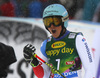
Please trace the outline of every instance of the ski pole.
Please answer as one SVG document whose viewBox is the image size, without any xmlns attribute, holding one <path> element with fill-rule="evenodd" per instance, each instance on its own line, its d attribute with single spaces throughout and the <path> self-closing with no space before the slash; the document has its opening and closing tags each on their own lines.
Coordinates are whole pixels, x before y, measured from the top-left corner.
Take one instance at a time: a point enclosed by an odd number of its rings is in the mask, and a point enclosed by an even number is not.
<svg viewBox="0 0 100 78">
<path fill-rule="evenodd" d="M 68 78 L 63 75 L 52 66 L 48 63 L 46 62 L 42 59 L 36 54 L 34 52 L 34 57 L 36 57 L 37 58 L 48 66 L 54 71 L 58 74 L 62 76 L 64 78 Z"/>
</svg>

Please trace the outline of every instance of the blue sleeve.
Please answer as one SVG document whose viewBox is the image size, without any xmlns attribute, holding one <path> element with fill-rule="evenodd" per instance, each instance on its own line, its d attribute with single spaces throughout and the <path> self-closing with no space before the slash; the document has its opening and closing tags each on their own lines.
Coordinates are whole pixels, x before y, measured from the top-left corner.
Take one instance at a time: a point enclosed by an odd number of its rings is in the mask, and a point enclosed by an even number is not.
<svg viewBox="0 0 100 78">
<path fill-rule="evenodd" d="M 42 54 L 46 57 L 47 57 L 45 50 L 46 52 L 46 48 L 47 40 L 44 40 L 41 46 L 40 50 Z"/>
</svg>

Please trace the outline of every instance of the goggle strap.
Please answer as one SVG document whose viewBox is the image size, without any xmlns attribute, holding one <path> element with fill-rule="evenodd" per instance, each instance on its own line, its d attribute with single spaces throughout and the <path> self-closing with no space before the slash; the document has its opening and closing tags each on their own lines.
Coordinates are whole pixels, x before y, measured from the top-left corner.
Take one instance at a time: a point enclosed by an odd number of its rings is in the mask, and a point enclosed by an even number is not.
<svg viewBox="0 0 100 78">
<path fill-rule="evenodd" d="M 69 19 L 69 16 L 67 15 L 68 16 L 62 17 L 62 22 L 64 22 Z"/>
</svg>

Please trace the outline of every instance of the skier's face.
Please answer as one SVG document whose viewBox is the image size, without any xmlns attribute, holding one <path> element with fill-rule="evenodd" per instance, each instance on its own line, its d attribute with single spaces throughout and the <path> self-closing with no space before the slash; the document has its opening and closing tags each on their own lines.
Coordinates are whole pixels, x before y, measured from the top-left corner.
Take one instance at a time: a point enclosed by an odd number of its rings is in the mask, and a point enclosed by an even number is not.
<svg viewBox="0 0 100 78">
<path fill-rule="evenodd" d="M 52 23 L 51 25 L 48 29 L 54 38 L 58 38 L 61 32 L 62 28 L 61 24 L 60 26 L 54 26 Z"/>
</svg>

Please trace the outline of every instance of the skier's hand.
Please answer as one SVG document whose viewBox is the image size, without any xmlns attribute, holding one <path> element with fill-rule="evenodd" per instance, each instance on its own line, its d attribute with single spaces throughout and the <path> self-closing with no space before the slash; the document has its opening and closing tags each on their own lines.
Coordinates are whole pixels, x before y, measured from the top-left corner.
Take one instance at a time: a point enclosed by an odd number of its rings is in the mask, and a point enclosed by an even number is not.
<svg viewBox="0 0 100 78">
<path fill-rule="evenodd" d="M 25 61 L 29 63 L 34 67 L 35 67 L 39 64 L 39 60 L 38 62 L 37 58 L 34 57 L 34 53 L 36 49 L 35 47 L 30 44 L 28 44 L 24 47 L 23 51 L 24 59 L 27 60 Z"/>
</svg>

